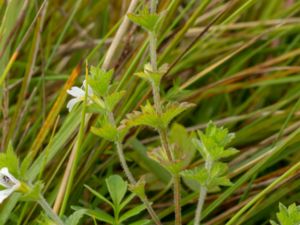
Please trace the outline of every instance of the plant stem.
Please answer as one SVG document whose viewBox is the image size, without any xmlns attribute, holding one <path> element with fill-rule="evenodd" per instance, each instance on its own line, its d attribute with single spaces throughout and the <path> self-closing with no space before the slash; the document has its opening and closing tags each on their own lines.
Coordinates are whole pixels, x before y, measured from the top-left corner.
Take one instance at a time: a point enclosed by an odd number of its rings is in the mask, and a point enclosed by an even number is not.
<svg viewBox="0 0 300 225">
<path fill-rule="evenodd" d="M 194 225 L 200 225 L 201 220 L 201 216 L 203 208 L 207 194 L 207 187 L 203 185 L 201 185 L 200 189 L 199 200 L 198 198 L 197 208 L 195 214 Z M 209 175 L 213 164 L 213 161 L 209 158 L 208 158 L 205 163 L 205 167 L 208 172 Z"/>
<path fill-rule="evenodd" d="M 123 148 L 122 142 L 120 141 L 115 141 L 114 143 L 116 146 L 119 159 L 123 170 L 127 178 L 132 185 L 133 185 L 137 183 L 130 170 L 127 164 L 124 153 Z M 159 218 L 153 209 L 150 202 L 149 201 L 146 196 L 146 198 L 141 198 L 141 200 L 145 205 L 152 219 L 155 223 L 157 225 L 161 225 L 160 219 Z M 114 112 L 108 112 L 108 116 L 110 123 L 114 126 L 116 126 L 115 119 L 113 113 Z"/>
<path fill-rule="evenodd" d="M 200 189 L 200 193 L 197 205 L 197 207 L 195 215 L 194 225 L 199 225 L 201 220 L 201 215 L 203 207 L 207 194 L 207 188 L 205 186 L 201 186 Z"/>
<path fill-rule="evenodd" d="M 173 175 L 174 191 L 175 214 L 175 224 L 177 225 L 181 225 L 181 211 L 180 198 L 181 200 L 180 191 L 180 177 L 177 175 Z M 159 128 L 158 131 L 163 149 L 164 149 L 170 162 L 174 162 L 174 157 L 170 148 L 170 145 L 168 140 L 167 131 L 166 129 Z M 153 83 L 152 85 L 152 89 L 154 101 L 155 108 L 158 115 L 162 115 L 162 109 L 160 99 L 159 87 L 158 89 Z M 152 64 L 152 68 L 156 68 L 153 66 Z M 154 55 L 156 56 L 156 52 Z M 152 59 L 151 62 L 153 61 Z"/>
<path fill-rule="evenodd" d="M 126 176 L 130 182 L 130 183 L 135 184 L 136 182 L 136 181 L 129 169 L 124 155 L 122 143 L 121 143 L 117 141 L 118 142 L 115 142 L 116 147 L 120 162 Z"/>
<path fill-rule="evenodd" d="M 59 217 L 55 212 L 54 214 L 54 212 L 48 203 L 42 195 L 40 195 L 40 200 L 39 198 L 38 202 L 40 205 L 44 210 L 47 215 L 58 225 L 64 225 L 64 223 Z"/>
<path fill-rule="evenodd" d="M 142 201 L 145 205 L 152 219 L 156 225 L 162 225 L 162 223 L 161 223 L 159 218 L 156 213 L 153 209 L 151 205 L 151 204 L 147 198 L 143 198 L 145 199 L 141 199 Z"/>
<path fill-rule="evenodd" d="M 176 225 L 180 225 L 182 224 L 181 213 L 181 205 L 180 200 L 181 202 L 180 185 L 180 177 L 179 175 L 175 175 L 173 176 L 174 188 L 174 195 L 175 213 L 175 223 Z"/>
<path fill-rule="evenodd" d="M 180 202 L 181 198 L 180 191 L 180 176 L 177 174 L 173 174 L 174 195 L 175 213 L 175 223 L 176 225 L 180 225 L 182 224 L 181 217 L 181 206 Z M 149 48 L 151 65 L 153 72 L 157 72 L 158 68 L 157 67 L 157 35 L 153 32 L 149 32 Z M 165 128 L 159 128 L 158 131 L 160 138 L 162 146 L 167 155 L 168 159 L 170 162 L 174 162 L 174 157 L 170 148 L 170 145 L 168 140 L 167 129 Z M 160 98 L 160 93 L 159 86 L 153 82 L 151 83 L 155 110 L 156 108 L 156 113 L 160 116 L 163 114 L 162 110 Z M 156 12 L 157 4 L 157 0 L 151 0 L 150 5 L 150 13 L 154 13 Z"/>
<path fill-rule="evenodd" d="M 156 50 L 157 46 L 157 38 L 155 34 L 153 32 L 149 32 L 149 43 L 150 57 L 152 69 L 156 72 L 157 70 L 157 54 Z M 154 13 L 156 12 L 157 4 L 157 0 L 151 0 L 150 5 L 150 13 Z"/>
<path fill-rule="evenodd" d="M 149 32 L 149 44 L 150 56 L 151 64 L 153 71 L 157 71 L 157 55 L 156 51 L 157 39 L 154 33 L 153 32 Z"/>
<path fill-rule="evenodd" d="M 174 158 L 168 141 L 167 132 L 165 129 L 160 129 L 158 130 L 161 142 L 162 145 L 167 155 L 168 159 L 170 162 L 174 161 Z"/>
</svg>

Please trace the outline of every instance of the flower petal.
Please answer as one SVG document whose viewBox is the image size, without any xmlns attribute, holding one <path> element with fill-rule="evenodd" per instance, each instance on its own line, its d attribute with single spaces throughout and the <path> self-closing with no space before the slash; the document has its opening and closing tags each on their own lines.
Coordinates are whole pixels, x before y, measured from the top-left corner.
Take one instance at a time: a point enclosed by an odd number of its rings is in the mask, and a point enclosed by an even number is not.
<svg viewBox="0 0 300 225">
<path fill-rule="evenodd" d="M 67 90 L 67 93 L 74 97 L 75 97 L 79 98 L 84 96 L 85 94 L 85 92 L 80 88 L 75 86 L 71 88 L 72 89 Z"/>
<path fill-rule="evenodd" d="M 92 96 L 94 94 L 93 90 L 90 86 L 89 84 L 88 87 L 88 96 Z"/>
<path fill-rule="evenodd" d="M 88 90 L 88 96 L 92 96 L 94 94 L 93 90 L 90 85 L 85 84 L 87 83 L 85 79 L 83 82 L 83 87 L 85 90 L 87 86 L 88 87 L 87 92 Z"/>
<path fill-rule="evenodd" d="M 8 188 L 10 189 L 1 190 L 0 193 L 0 204 L 15 191 L 14 190 L 13 188 Z"/>
<path fill-rule="evenodd" d="M 10 174 L 7 167 L 5 167 L 0 170 L 0 185 L 1 185 L 7 188 L 12 188 L 12 187 L 17 189 L 20 185 L 20 181 L 15 178 L 12 174 Z"/>
<path fill-rule="evenodd" d="M 69 111 L 70 112 L 71 112 L 75 104 L 76 104 L 82 100 L 79 98 L 75 98 L 71 99 L 67 104 L 67 107 Z"/>
</svg>

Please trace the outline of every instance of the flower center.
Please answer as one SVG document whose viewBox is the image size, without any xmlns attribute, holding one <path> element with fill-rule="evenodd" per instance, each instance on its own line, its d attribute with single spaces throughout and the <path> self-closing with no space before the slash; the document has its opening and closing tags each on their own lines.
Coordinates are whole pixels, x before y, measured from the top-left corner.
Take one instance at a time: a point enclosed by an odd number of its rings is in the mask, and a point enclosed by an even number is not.
<svg viewBox="0 0 300 225">
<path fill-rule="evenodd" d="M 8 176 L 4 175 L 3 174 L 2 179 L 4 182 L 5 183 L 10 186 L 13 186 L 15 184 L 13 182 Z"/>
</svg>

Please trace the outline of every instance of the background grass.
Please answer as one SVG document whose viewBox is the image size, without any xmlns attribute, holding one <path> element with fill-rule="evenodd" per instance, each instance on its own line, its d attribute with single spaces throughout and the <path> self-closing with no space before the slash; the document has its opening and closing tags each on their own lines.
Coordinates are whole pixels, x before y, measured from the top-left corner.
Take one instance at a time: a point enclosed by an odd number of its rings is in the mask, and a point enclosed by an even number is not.
<svg viewBox="0 0 300 225">
<path fill-rule="evenodd" d="M 228 1 L 214 0 L 164 0 L 159 3 L 159 11 L 168 10 L 160 33 L 158 55 L 159 64 L 168 63 L 172 66 L 163 80 L 163 98 L 196 103 L 196 107 L 180 116 L 177 122 L 185 125 L 190 131 L 204 127 L 209 120 L 224 125 L 237 134 L 233 145 L 241 151 L 230 164 L 230 175 L 235 185 L 221 192 L 209 194 L 204 210 L 206 225 L 223 224 L 252 198 L 299 160 L 299 125 L 300 69 L 299 64 L 300 42 L 300 2 L 296 0 L 233 0 Z M 85 0 L 21 1 L 17 0 L 5 1 L 0 2 L 0 60 L 1 110 L 1 150 L 5 151 L 10 140 L 19 157 L 30 165 L 26 175 L 29 180 L 42 179 L 45 184 L 45 195 L 51 204 L 55 201 L 67 165 L 69 154 L 79 128 L 80 118 L 79 110 L 68 114 L 66 108 L 67 91 L 73 84 L 80 84 L 84 78 L 84 61 L 88 59 L 89 65 L 100 65 L 119 25 L 125 14 L 130 1 Z M 105 204 L 101 203 L 85 188 L 84 183 L 105 195 L 104 179 L 112 173 L 122 174 L 118 159 L 112 145 L 91 134 L 88 129 L 96 122 L 96 117 L 92 117 L 86 126 L 76 175 L 66 209 L 65 214 L 71 214 L 73 205 L 109 210 Z M 119 121 L 127 113 L 137 108 L 149 98 L 150 90 L 149 86 L 133 75 L 148 61 L 147 36 L 141 29 L 131 24 L 115 53 L 111 66 L 115 71 L 115 79 L 120 81 L 118 89 L 127 91 L 125 96 L 115 112 Z M 147 187 L 155 208 L 164 224 L 173 223 L 173 212 L 172 191 L 168 185 L 169 175 L 145 156 L 148 147 L 157 145 L 158 140 L 154 131 L 147 129 L 132 131 L 125 144 L 127 161 L 136 177 L 147 173 Z M 269 217 L 274 217 L 279 201 L 287 204 L 298 201 L 300 184 L 297 171 L 278 185 L 271 192 L 266 194 L 244 214 L 240 217 L 239 224 L 268 224 Z M 31 224 L 41 211 L 32 203 L 17 203 L 17 195 L 0 206 L 0 223 L 5 224 Z M 184 183 L 182 192 L 183 219 L 185 224 L 193 218 L 197 196 Z M 92 224 L 92 220 L 86 217 L 81 223 Z M 191 166 L 201 163 L 197 156 Z M 137 198 L 132 204 L 140 204 Z M 139 218 L 147 216 L 145 212 Z"/>
</svg>

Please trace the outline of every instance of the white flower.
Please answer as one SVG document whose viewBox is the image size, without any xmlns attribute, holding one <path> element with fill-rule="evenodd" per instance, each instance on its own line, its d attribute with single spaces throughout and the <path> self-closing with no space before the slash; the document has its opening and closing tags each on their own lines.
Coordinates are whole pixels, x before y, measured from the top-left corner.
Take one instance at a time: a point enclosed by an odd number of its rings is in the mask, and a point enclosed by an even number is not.
<svg viewBox="0 0 300 225">
<path fill-rule="evenodd" d="M 8 197 L 14 192 L 20 188 L 21 184 L 21 182 L 14 177 L 14 176 L 9 173 L 8 168 L 5 167 L 0 170 L 0 185 L 4 187 L 5 188 L 4 190 L 0 190 L 0 204 Z"/>
<path fill-rule="evenodd" d="M 67 90 L 67 93 L 74 97 L 67 103 L 67 107 L 70 113 L 74 106 L 74 105 L 82 101 L 84 101 L 85 95 L 86 83 L 85 79 L 81 88 L 74 86 L 71 89 Z M 89 97 L 93 96 L 93 92 L 92 88 L 88 85 L 88 93 L 87 93 Z M 89 99 L 88 104 L 92 102 Z"/>
</svg>

